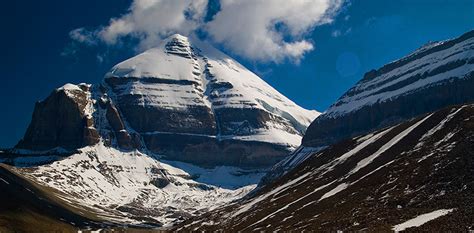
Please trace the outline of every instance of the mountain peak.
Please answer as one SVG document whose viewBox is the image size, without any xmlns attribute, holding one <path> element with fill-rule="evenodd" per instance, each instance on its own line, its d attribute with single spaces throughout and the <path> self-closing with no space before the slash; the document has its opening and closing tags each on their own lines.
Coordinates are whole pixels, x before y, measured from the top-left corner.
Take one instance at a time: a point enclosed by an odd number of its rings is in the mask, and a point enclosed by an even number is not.
<svg viewBox="0 0 474 233">
<path fill-rule="evenodd" d="M 227 141 L 260 143 L 277 145 L 286 148 L 284 153 L 276 152 L 271 154 L 269 147 L 257 153 L 285 156 L 289 149 L 296 148 L 300 143 L 306 128 L 319 113 L 315 111 L 309 111 L 300 107 L 274 89 L 255 74 L 236 61 L 205 42 L 195 39 L 191 40 L 179 34 L 175 34 L 165 40 L 158 46 L 118 64 L 106 75 L 105 84 L 111 88 L 119 109 L 128 121 L 132 129 L 140 133 L 146 133 L 147 140 L 154 142 L 148 148 L 159 149 L 164 147 L 155 143 L 159 138 L 163 141 L 164 133 L 183 133 L 215 138 L 218 142 Z M 172 112 L 173 118 L 168 118 L 161 112 Z M 225 153 L 219 148 L 217 153 Z M 262 163 L 253 160 L 254 164 Z M 247 163 L 244 158 L 243 163 Z"/>
<path fill-rule="evenodd" d="M 184 57 L 185 58 L 192 58 L 194 55 L 195 57 L 194 52 L 190 42 L 188 38 L 183 36 L 179 34 L 175 34 L 170 37 L 164 41 L 164 50 L 167 54 L 171 54 Z"/>
<path fill-rule="evenodd" d="M 190 39 L 186 36 L 182 35 L 178 33 L 176 33 L 170 36 L 166 39 L 165 40 L 165 41 L 170 40 L 174 40 L 187 41 Z"/>
</svg>

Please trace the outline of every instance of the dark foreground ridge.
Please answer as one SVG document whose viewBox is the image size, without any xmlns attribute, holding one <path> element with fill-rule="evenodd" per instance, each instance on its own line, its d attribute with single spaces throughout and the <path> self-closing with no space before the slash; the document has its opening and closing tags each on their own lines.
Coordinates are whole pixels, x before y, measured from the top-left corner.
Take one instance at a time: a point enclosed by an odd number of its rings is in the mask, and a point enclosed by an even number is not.
<svg viewBox="0 0 474 233">
<path fill-rule="evenodd" d="M 315 230 L 320 231 L 351 231 L 368 230 L 376 232 L 390 232 L 395 226 L 420 215 L 440 210 L 448 213 L 426 223 L 417 228 L 409 228 L 408 231 L 443 232 L 449 231 L 464 232 L 474 228 L 474 181 L 472 177 L 474 169 L 474 105 L 463 105 L 444 109 L 373 133 L 341 142 L 314 154 L 286 175 L 262 188 L 253 197 L 182 223 L 176 230 L 212 230 L 225 229 L 229 231 L 258 231 L 266 229 L 289 231 Z"/>
<path fill-rule="evenodd" d="M 8 165 L 0 165 L 0 198 L 0 232 L 77 232 L 76 227 L 81 228 L 87 228 L 98 227 L 99 224 L 87 218 L 75 213 L 58 203 L 58 200 L 53 200 L 47 193 L 47 189 L 41 189 L 37 186 L 33 185 L 26 180 L 18 176 L 9 169 Z"/>
</svg>

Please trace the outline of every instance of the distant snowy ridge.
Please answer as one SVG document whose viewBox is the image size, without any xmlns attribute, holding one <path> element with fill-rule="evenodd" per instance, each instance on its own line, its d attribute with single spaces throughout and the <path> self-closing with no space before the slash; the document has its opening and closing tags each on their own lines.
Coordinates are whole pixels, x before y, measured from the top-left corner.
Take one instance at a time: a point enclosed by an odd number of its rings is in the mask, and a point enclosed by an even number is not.
<svg viewBox="0 0 474 233">
<path fill-rule="evenodd" d="M 400 59 L 387 64 L 378 69 L 367 72 L 361 80 L 344 94 L 310 125 L 303 139 L 303 145 L 309 147 L 326 146 L 341 140 L 357 136 L 399 123 L 409 119 L 423 114 L 441 109 L 450 105 L 469 103 L 474 102 L 474 93 L 472 89 L 474 85 L 474 31 L 470 31 L 457 38 L 440 42 L 433 42 L 425 45 L 419 49 Z"/>
<path fill-rule="evenodd" d="M 361 108 L 364 106 L 393 99 L 397 97 L 431 85 L 435 85 L 445 80 L 455 78 L 461 79 L 467 77 L 467 75 L 474 71 L 474 38 L 470 38 L 445 49 L 426 54 L 427 51 L 441 45 L 446 44 L 446 42 L 431 43 L 425 46 L 405 57 L 388 65 L 395 64 L 408 60 L 409 62 L 387 72 L 382 73 L 376 78 L 363 80 L 354 87 L 344 96 L 331 106 L 325 114 L 330 117 L 335 117 L 340 114 L 346 114 Z M 414 60 L 409 60 L 419 55 L 424 55 Z M 413 77 L 421 77 L 416 79 Z"/>
</svg>

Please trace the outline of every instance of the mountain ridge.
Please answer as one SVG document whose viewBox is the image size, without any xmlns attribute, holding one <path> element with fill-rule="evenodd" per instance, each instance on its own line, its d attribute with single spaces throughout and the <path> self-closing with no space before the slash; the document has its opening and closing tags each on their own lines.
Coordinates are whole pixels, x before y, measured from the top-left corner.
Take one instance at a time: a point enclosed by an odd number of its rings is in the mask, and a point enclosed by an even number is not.
<svg viewBox="0 0 474 233">
<path fill-rule="evenodd" d="M 379 69 L 367 72 L 361 80 L 344 94 L 323 114 L 311 124 L 303 140 L 303 145 L 309 147 L 327 146 L 332 143 L 401 122 L 421 114 L 439 109 L 449 105 L 460 104 L 474 101 L 474 96 L 468 87 L 474 86 L 474 31 L 470 31 L 457 38 L 436 43 L 425 46 L 402 58 L 383 66 Z M 337 124 L 337 122 L 345 122 L 345 124 Z"/>
</svg>

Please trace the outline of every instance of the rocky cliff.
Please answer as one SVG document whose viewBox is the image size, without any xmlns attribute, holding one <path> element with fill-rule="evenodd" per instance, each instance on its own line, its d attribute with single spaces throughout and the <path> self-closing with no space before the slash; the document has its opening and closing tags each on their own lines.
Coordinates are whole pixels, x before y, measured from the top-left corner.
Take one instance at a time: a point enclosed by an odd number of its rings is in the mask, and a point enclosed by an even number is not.
<svg viewBox="0 0 474 233">
<path fill-rule="evenodd" d="M 49 150 L 55 148 L 61 148 L 69 150 L 95 144 L 99 141 L 99 136 L 94 127 L 94 123 L 91 112 L 90 90 L 91 86 L 86 84 L 76 85 L 69 84 L 53 91 L 49 97 L 43 101 L 36 103 L 31 122 L 25 134 L 24 139 L 19 142 L 16 148 L 28 149 L 38 151 Z"/>
</svg>

